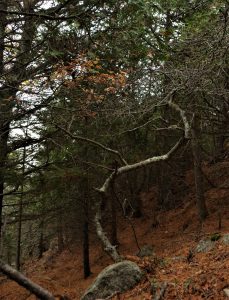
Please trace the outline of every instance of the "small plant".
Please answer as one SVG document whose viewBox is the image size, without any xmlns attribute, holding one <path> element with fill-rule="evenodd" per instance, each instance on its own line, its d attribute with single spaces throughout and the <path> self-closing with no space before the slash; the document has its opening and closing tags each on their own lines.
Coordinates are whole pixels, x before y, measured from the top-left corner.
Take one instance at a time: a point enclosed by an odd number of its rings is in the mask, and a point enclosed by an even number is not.
<svg viewBox="0 0 229 300">
<path fill-rule="evenodd" d="M 155 278 L 152 278 L 150 281 L 151 284 L 150 289 L 151 295 L 154 295 L 156 293 L 157 289 L 159 286 L 159 285 Z"/>
<path fill-rule="evenodd" d="M 211 241 L 218 241 L 221 237 L 222 236 L 218 233 L 214 233 L 210 238 Z"/>
<path fill-rule="evenodd" d="M 168 260 L 166 258 L 163 258 L 159 259 L 158 265 L 162 268 L 165 268 L 168 264 Z"/>
<path fill-rule="evenodd" d="M 187 290 L 188 290 L 188 289 L 192 282 L 192 280 L 193 279 L 190 278 L 186 279 L 186 280 L 183 284 L 184 289 Z"/>
<path fill-rule="evenodd" d="M 174 278 L 173 283 L 174 287 L 175 287 L 179 284 L 179 280 L 176 278 Z"/>
</svg>

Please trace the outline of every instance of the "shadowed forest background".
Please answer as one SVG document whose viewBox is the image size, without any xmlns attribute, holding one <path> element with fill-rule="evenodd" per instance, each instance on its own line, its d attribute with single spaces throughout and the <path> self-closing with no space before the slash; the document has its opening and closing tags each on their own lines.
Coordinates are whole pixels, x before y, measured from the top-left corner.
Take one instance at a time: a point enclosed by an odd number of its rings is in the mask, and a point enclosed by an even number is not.
<svg viewBox="0 0 229 300">
<path fill-rule="evenodd" d="M 98 273 L 102 269 L 95 265 L 96 257 L 101 257 L 102 266 L 122 260 L 122 255 L 135 255 L 145 243 L 152 244 L 164 255 L 167 250 L 161 239 L 164 232 L 181 230 L 183 242 L 192 243 L 199 240 L 204 231 L 207 235 L 228 231 L 229 114 L 229 2 L 225 0 L 154 0 L 105 1 L 99 0 L 84 1 L 68 0 L 0 0 L 0 256 L 2 264 L 8 264 L 19 271 L 31 273 L 32 264 L 37 265 L 37 276 L 50 267 L 59 256 L 63 266 L 68 253 L 72 257 L 77 254 L 78 281 L 87 283 L 82 289 L 88 286 L 88 278 Z M 65 293 L 72 299 L 78 299 L 82 293 L 77 294 Z M 187 229 L 195 233 L 195 237 L 185 236 Z M 172 234 L 168 239 L 178 252 Z M 187 255 L 192 246 L 185 244 Z M 0 286 L 6 284 L 3 276 Z M 55 295 L 56 288 L 50 286 Z M 135 299 L 133 295 L 124 299 Z M 2 299 L 12 299 L 4 295 Z M 124 244 L 129 239 L 129 246 Z M 136 299 L 153 299 L 144 297 Z"/>
</svg>

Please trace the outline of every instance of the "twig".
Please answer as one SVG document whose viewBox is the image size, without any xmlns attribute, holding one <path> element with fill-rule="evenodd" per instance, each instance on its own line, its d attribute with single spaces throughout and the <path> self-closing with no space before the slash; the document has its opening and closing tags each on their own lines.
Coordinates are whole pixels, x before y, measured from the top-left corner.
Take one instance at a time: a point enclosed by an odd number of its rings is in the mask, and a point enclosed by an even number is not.
<svg viewBox="0 0 229 300">
<path fill-rule="evenodd" d="M 208 183 L 212 188 L 217 188 L 217 185 L 216 185 L 211 181 L 201 167 L 201 172 L 204 177 Z"/>
<path fill-rule="evenodd" d="M 159 293 L 159 294 L 154 297 L 154 300 L 159 300 L 163 298 L 165 292 L 168 285 L 167 281 L 166 283 L 165 281 L 162 285 L 161 289 Z"/>
<path fill-rule="evenodd" d="M 141 251 L 141 249 L 139 245 L 136 232 L 133 224 L 130 218 L 129 217 L 125 218 L 127 219 L 132 229 L 134 235 L 135 241 L 136 244 L 139 251 Z"/>
<path fill-rule="evenodd" d="M 135 242 L 139 251 L 142 249 L 140 248 L 136 232 L 134 225 L 132 222 L 131 218 L 127 216 L 125 216 L 125 214 L 123 206 L 121 203 L 121 202 L 118 197 L 115 190 L 114 181 L 112 184 L 112 191 L 114 195 L 115 199 L 117 202 L 121 207 L 123 211 L 123 214 L 126 220 L 128 220 L 129 223 L 132 229 L 134 236 Z"/>
<path fill-rule="evenodd" d="M 120 294 L 118 293 L 120 292 L 116 291 L 109 296 L 104 299 L 104 300 L 108 300 L 114 298 L 112 297 L 117 296 Z M 99 299 L 98 298 L 98 300 L 99 300 Z M 101 300 L 102 300 L 102 299 L 101 298 Z"/>
</svg>

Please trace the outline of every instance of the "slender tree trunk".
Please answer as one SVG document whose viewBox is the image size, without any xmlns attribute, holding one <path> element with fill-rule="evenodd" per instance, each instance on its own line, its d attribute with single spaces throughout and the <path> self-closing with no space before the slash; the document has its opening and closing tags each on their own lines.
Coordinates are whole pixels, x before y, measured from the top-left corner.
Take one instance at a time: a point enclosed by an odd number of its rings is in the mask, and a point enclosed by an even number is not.
<svg viewBox="0 0 229 300">
<path fill-rule="evenodd" d="M 89 182 L 89 171 L 87 168 L 86 173 L 86 175 L 84 187 L 84 204 L 83 211 L 84 209 L 83 232 L 83 258 L 84 274 L 84 278 L 85 278 L 89 277 L 91 273 L 90 266 L 90 253 L 89 234 L 89 217 L 88 213 L 89 207 L 89 199 L 90 195 Z M 87 137 L 88 121 L 89 121 L 87 115 L 85 118 L 85 126 L 86 135 Z M 85 153 L 86 161 L 88 161 L 88 145 L 86 145 Z"/>
<path fill-rule="evenodd" d="M 170 180 L 170 174 L 168 174 L 168 168 L 166 164 L 162 161 L 157 165 L 158 173 L 157 183 L 158 187 L 158 206 L 164 209 L 166 209 L 167 200 L 169 191 Z M 165 20 L 164 28 L 165 32 L 164 41 L 165 46 L 169 49 L 170 42 L 171 38 L 171 32 L 173 24 L 172 21 L 172 17 L 170 9 L 166 9 Z M 167 148 L 168 142 L 168 136 L 159 133 L 159 145 L 160 145 L 159 149 L 163 151 Z M 161 112 L 162 116 L 163 119 L 168 121 L 172 118 L 171 113 L 167 113 L 169 108 L 165 106 L 161 108 Z M 164 75 L 163 82 L 164 97 L 168 92 L 168 88 L 170 85 L 170 78 L 167 77 L 169 76 Z M 167 63 L 166 61 L 164 67 L 166 68 Z"/>
<path fill-rule="evenodd" d="M 139 177 L 140 177 L 138 181 L 138 175 L 136 174 L 135 176 L 136 180 L 136 185 L 135 194 L 133 195 L 134 199 L 133 197 L 134 202 L 134 206 L 136 213 L 135 217 L 139 218 L 143 216 L 143 208 L 141 194 L 144 188 L 147 178 L 147 171 L 145 167 L 143 167 L 143 168 L 138 174 L 140 174 Z"/>
<path fill-rule="evenodd" d="M 141 200 L 139 196 L 138 182 L 137 177 L 138 177 L 136 171 L 131 174 L 127 174 L 128 178 L 128 182 L 130 193 L 130 208 L 127 208 L 131 211 L 132 209 L 132 215 L 134 218 L 138 218 L 142 217 L 142 205 Z"/>
<path fill-rule="evenodd" d="M 61 214 L 58 219 L 57 231 L 58 247 L 58 252 L 62 253 L 61 252 L 63 251 L 64 247 L 64 241 L 63 228 L 63 224 L 62 217 L 63 215 Z"/>
<path fill-rule="evenodd" d="M 2 211 L 3 203 L 4 181 L 4 168 L 7 155 L 7 143 L 9 131 L 9 124 L 5 124 L 5 117 L 3 112 L 2 111 L 3 104 L 4 100 L 4 94 L 2 91 L 0 94 L 0 108 L 1 112 L 0 131 L 0 242 L 1 244 L 2 222 Z M 4 54 L 5 40 L 4 42 L 5 36 L 5 30 L 7 22 L 5 13 L 0 13 L 0 77 L 3 73 L 4 67 Z M 7 9 L 8 6 L 6 1 L 2 0 L 4 1 L 0 1 L 0 9 Z M 1 250 L 1 245 L 0 248 Z"/>
<path fill-rule="evenodd" d="M 201 168 L 201 161 L 202 163 L 201 156 L 201 152 L 199 144 L 198 121 L 196 116 L 194 116 L 192 131 L 192 148 L 194 163 L 195 186 L 196 188 L 196 199 L 199 217 L 201 221 L 205 220 L 208 214 L 204 196 L 203 175 Z"/>
<path fill-rule="evenodd" d="M 20 197 L 19 208 L 19 215 L 18 226 L 17 241 L 17 245 L 16 262 L 16 269 L 20 271 L 21 267 L 21 241 L 22 225 L 22 215 L 23 211 L 22 202 L 23 197 L 21 193 Z M 21 191 L 22 193 L 23 191 L 23 187 Z"/>
<path fill-rule="evenodd" d="M 4 109 L 7 105 L 4 93 L 0 93 L 0 110 L 3 117 L 0 121 L 0 242 L 1 242 L 2 222 L 2 217 L 3 201 L 4 195 L 3 197 L 4 191 L 5 173 L 5 169 L 7 161 L 8 146 L 7 145 L 10 127 L 10 123 L 8 119 L 7 120 L 8 112 L 8 111 Z"/>
<path fill-rule="evenodd" d="M 225 142 L 227 139 L 229 124 L 229 117 L 227 113 L 224 113 L 224 115 L 219 117 L 219 123 L 221 123 L 219 127 L 218 128 L 218 133 L 215 138 L 215 157 L 218 158 L 222 159 L 225 149 Z M 223 112 L 227 112 L 228 110 L 228 106 L 225 104 L 222 109 Z"/>
<path fill-rule="evenodd" d="M 167 192 L 167 185 L 165 171 L 165 166 L 164 162 L 160 162 L 157 167 L 158 169 L 158 175 L 157 179 L 158 189 L 158 203 L 159 207 L 166 208 L 164 207 L 165 201 L 165 200 Z M 164 141 L 163 144 L 164 146 Z"/>
<path fill-rule="evenodd" d="M 23 206 L 23 200 L 24 182 L 25 163 L 26 153 L 26 149 L 24 146 L 23 150 L 23 154 L 22 169 L 22 178 L 21 189 L 21 193 L 19 203 L 19 211 L 18 230 L 18 234 L 17 245 L 16 264 L 16 269 L 19 270 L 20 270 L 21 266 L 21 243 L 22 225 Z M 27 137 L 27 133 L 26 131 L 26 135 Z"/>
<path fill-rule="evenodd" d="M 111 187 L 111 196 L 110 200 L 111 208 L 111 241 L 112 245 L 118 245 L 117 230 L 117 221 L 116 204 L 115 189 L 114 182 L 112 182 Z"/>
<path fill-rule="evenodd" d="M 90 266 L 90 253 L 89 234 L 89 224 L 88 217 L 89 219 L 88 213 L 89 189 L 88 182 L 88 178 L 86 178 L 86 183 L 84 197 L 84 205 L 83 210 L 84 210 L 83 229 L 83 260 L 84 274 L 84 278 L 85 278 L 89 277 L 91 273 Z"/>
<path fill-rule="evenodd" d="M 84 278 L 85 278 L 89 277 L 91 273 L 90 266 L 89 248 L 89 224 L 87 219 L 85 217 L 83 228 L 83 258 L 84 274 Z"/>
<path fill-rule="evenodd" d="M 3 184 L 4 179 L 1 175 L 0 177 L 0 195 L 1 193 L 0 198 L 0 252 L 1 250 L 0 255 L 1 258 L 2 252 L 1 254 L 2 250 L 2 227 L 3 225 L 2 220 L 2 216 L 3 200 L 4 184 L 4 182 Z"/>
<path fill-rule="evenodd" d="M 0 123 L 0 242 L 1 244 L 2 222 L 2 215 L 4 194 L 5 174 L 8 156 L 8 141 L 10 129 L 10 125 L 12 118 L 12 111 L 13 105 L 12 100 L 9 99 L 14 96 L 15 96 L 15 91 L 13 88 L 12 90 L 8 88 L 2 88 L 2 90 L 0 93 L 0 110 L 1 114 Z"/>
<path fill-rule="evenodd" d="M 4 191 L 5 172 L 5 168 L 7 159 L 7 144 L 9 132 L 9 123 L 4 126 L 4 124 L 0 124 L 0 243 L 1 243 L 2 223 L 2 217 L 3 201 L 4 195 L 3 197 Z M 1 97 L 0 100 L 1 102 Z M 1 110 L 1 105 L 0 108 Z"/>
<path fill-rule="evenodd" d="M 40 231 L 39 243 L 38 248 L 39 252 L 38 253 L 38 257 L 39 259 L 43 257 L 42 256 L 44 251 L 44 231 L 43 233 L 44 229 L 44 223 L 43 218 L 42 220 L 39 227 Z"/>
</svg>

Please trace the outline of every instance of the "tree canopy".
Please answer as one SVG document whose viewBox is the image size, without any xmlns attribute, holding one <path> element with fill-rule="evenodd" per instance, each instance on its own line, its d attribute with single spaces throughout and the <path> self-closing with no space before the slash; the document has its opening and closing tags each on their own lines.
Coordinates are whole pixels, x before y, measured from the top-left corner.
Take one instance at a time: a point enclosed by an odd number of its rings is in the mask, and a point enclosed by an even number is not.
<svg viewBox="0 0 229 300">
<path fill-rule="evenodd" d="M 228 18 L 229 2 L 221 0 L 189 0 L 157 1 L 139 0 L 117 1 L 29 0 L 17 1 L 0 0 L 0 226 L 1 256 L 11 263 L 16 260 L 16 267 L 20 269 L 21 260 L 33 255 L 41 257 L 51 240 L 56 238 L 59 250 L 78 236 L 84 247 L 85 278 L 90 274 L 88 232 L 95 222 L 98 235 L 107 251 L 115 261 L 121 260 L 115 242 L 118 238 L 115 230 L 117 214 L 121 212 L 129 218 L 142 216 L 139 194 L 151 185 L 156 184 L 158 188 L 157 206 L 167 209 L 179 204 L 180 199 L 173 201 L 173 192 L 176 188 L 171 172 L 176 165 L 181 175 L 188 168 L 194 168 L 195 175 L 197 208 L 202 222 L 208 215 L 204 197 L 202 163 L 204 159 L 215 161 L 224 157 L 228 141 L 229 119 Z M 111 234 L 106 235 L 101 220 L 106 211 L 105 228 L 112 227 Z M 36 232 L 33 238 L 30 232 Z"/>
</svg>

